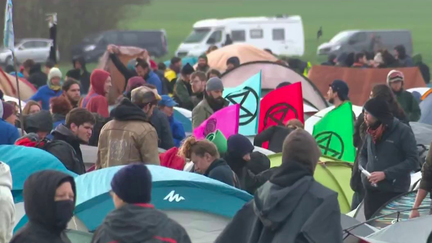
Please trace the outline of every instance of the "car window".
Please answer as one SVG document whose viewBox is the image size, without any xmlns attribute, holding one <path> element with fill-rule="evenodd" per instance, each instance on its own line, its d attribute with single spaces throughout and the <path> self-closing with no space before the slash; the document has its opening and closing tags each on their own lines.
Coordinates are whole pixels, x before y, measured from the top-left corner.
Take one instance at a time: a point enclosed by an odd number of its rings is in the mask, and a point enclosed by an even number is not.
<svg viewBox="0 0 432 243">
<path fill-rule="evenodd" d="M 142 43 L 160 43 L 162 40 L 162 36 L 161 38 L 162 33 L 160 32 L 140 32 L 136 34 L 138 34 L 139 42 Z"/>
<path fill-rule="evenodd" d="M 246 35 L 244 30 L 235 30 L 231 31 L 231 38 L 233 42 L 244 42 L 246 39 Z"/>
<path fill-rule="evenodd" d="M 50 46 L 50 43 L 45 41 L 35 41 L 34 43 L 34 47 L 37 48 L 46 48 Z"/>
<path fill-rule="evenodd" d="M 30 41 L 23 43 L 22 46 L 23 47 L 26 49 L 34 48 L 35 46 L 33 41 Z"/>
<path fill-rule="evenodd" d="M 216 31 L 212 33 L 208 39 L 209 41 L 211 38 L 215 41 L 212 43 L 217 43 L 221 42 L 222 38 L 222 31 L 220 30 L 218 31 Z"/>
<path fill-rule="evenodd" d="M 104 33 L 103 41 L 107 43 L 105 44 L 120 44 L 118 43 L 119 39 L 118 41 L 119 37 L 118 39 L 118 33 L 114 32 L 110 32 L 105 34 Z"/>
<path fill-rule="evenodd" d="M 253 39 L 258 39 L 263 38 L 263 30 L 261 29 L 251 29 L 250 32 L 250 38 Z"/>
<path fill-rule="evenodd" d="M 127 32 L 122 34 L 122 44 L 126 45 L 130 45 L 134 46 L 138 45 L 139 41 L 139 38 L 137 33 L 129 32 Z"/>
<path fill-rule="evenodd" d="M 273 29 L 272 33 L 273 37 L 273 40 L 277 41 L 278 40 L 285 40 L 285 29 Z"/>
<path fill-rule="evenodd" d="M 349 42 L 351 45 L 358 43 L 365 42 L 367 38 L 366 33 L 362 32 L 354 34 L 350 39 Z"/>
</svg>

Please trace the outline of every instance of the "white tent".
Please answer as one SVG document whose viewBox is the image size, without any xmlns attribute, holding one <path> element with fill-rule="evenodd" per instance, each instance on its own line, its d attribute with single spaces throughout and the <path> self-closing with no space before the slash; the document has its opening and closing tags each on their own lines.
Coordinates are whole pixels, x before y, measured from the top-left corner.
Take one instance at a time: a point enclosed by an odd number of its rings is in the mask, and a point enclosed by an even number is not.
<svg viewBox="0 0 432 243">
<path fill-rule="evenodd" d="M 314 115 L 309 118 L 305 121 L 305 130 L 312 134 L 314 125 L 319 121 L 329 112 L 334 109 L 334 106 L 332 106 L 321 110 Z M 353 105 L 352 108 L 357 118 L 362 112 L 363 108 L 359 106 Z"/>
</svg>

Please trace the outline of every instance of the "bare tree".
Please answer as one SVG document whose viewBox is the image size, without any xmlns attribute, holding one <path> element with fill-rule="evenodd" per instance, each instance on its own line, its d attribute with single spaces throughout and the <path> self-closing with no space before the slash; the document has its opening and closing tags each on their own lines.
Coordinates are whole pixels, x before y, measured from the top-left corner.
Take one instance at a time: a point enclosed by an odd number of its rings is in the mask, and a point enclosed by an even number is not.
<svg viewBox="0 0 432 243">
<path fill-rule="evenodd" d="M 136 5 L 149 4 L 151 0 L 21 0 L 17 1 L 13 1 L 14 7 L 14 22 L 15 38 L 23 38 L 34 37 L 49 38 L 49 32 L 48 24 L 46 20 L 46 14 L 54 12 L 58 14 L 57 43 L 63 59 L 70 58 L 70 51 L 73 45 L 79 43 L 85 36 L 107 30 L 116 28 L 118 22 L 127 14 L 123 11 L 127 5 Z M 0 19 L 4 19 L 4 12 L 1 8 L 5 8 L 6 0 L 0 0 L 0 15 Z M 3 32 L 0 35 L 3 39 Z"/>
</svg>

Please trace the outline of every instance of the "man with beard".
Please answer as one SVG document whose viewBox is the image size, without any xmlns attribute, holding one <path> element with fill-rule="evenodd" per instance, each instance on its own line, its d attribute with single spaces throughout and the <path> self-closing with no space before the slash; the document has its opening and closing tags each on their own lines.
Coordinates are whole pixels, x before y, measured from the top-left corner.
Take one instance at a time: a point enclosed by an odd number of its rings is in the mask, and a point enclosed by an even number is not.
<svg viewBox="0 0 432 243">
<path fill-rule="evenodd" d="M 193 106 L 195 107 L 203 100 L 204 96 L 205 87 L 206 87 L 207 78 L 205 73 L 200 71 L 196 71 L 198 72 L 194 72 L 191 76 L 191 80 L 190 82 L 193 94 L 192 99 Z"/>
<path fill-rule="evenodd" d="M 359 164 L 371 174 L 368 176 L 362 175 L 362 183 L 365 189 L 364 208 L 366 220 L 372 218 L 375 212 L 391 199 L 401 194 L 408 192 L 410 185 L 410 174 L 418 165 L 418 156 L 415 137 L 410 127 L 393 117 L 388 104 L 385 99 L 379 97 L 368 100 L 364 106 L 364 120 L 367 127 L 367 132 L 363 146 L 359 155 Z"/>
<path fill-rule="evenodd" d="M 200 71 L 206 73 L 210 68 L 210 66 L 208 64 L 208 59 L 206 55 L 204 54 L 200 56 L 198 60 L 197 71 Z"/>
<path fill-rule="evenodd" d="M 163 89 L 162 82 L 159 77 L 155 72 L 153 72 L 148 62 L 143 59 L 137 57 L 135 67 L 137 74 L 146 80 L 146 83 L 153 85 L 157 88 L 158 94 L 162 94 L 163 93 Z"/>
<path fill-rule="evenodd" d="M 193 128 L 198 127 L 201 123 L 207 119 L 215 112 L 229 105 L 229 102 L 222 97 L 224 88 L 222 81 L 218 78 L 212 78 L 207 81 L 206 87 L 205 98 L 193 109 L 192 114 L 192 124 Z"/>
<path fill-rule="evenodd" d="M 171 60 L 169 68 L 166 69 L 164 73 L 165 78 L 168 80 L 169 84 L 167 88 L 168 90 L 168 92 L 171 96 L 174 92 L 174 87 L 177 80 L 177 77 L 181 70 L 182 66 L 182 62 L 181 58 L 177 57 L 173 57 Z"/>
<path fill-rule="evenodd" d="M 192 90 L 190 82 L 191 80 L 191 74 L 195 71 L 193 67 L 189 64 L 187 64 L 182 68 L 181 72 L 181 76 L 176 82 L 175 88 L 174 91 L 174 99 L 179 105 L 179 106 L 188 110 L 192 110 L 194 106 L 193 105 L 191 97 L 192 93 Z"/>
<path fill-rule="evenodd" d="M 349 95 L 349 88 L 345 81 L 339 80 L 335 80 L 329 87 L 329 89 L 327 93 L 328 102 L 334 105 L 335 107 L 336 108 L 343 104 L 345 101 L 349 100 L 348 93 Z"/>
<path fill-rule="evenodd" d="M 389 72 L 387 78 L 387 82 L 396 96 L 398 102 L 405 112 L 407 116 L 410 121 L 418 121 L 421 116 L 421 111 L 418 103 L 413 94 L 403 89 L 404 81 L 404 76 L 402 72 L 397 70 L 393 70 Z"/>
<path fill-rule="evenodd" d="M 62 95 L 65 96 L 70 103 L 74 108 L 78 107 L 78 104 L 81 97 L 80 86 L 79 82 L 74 80 L 69 80 L 65 82 L 62 87 L 63 93 Z"/>
</svg>

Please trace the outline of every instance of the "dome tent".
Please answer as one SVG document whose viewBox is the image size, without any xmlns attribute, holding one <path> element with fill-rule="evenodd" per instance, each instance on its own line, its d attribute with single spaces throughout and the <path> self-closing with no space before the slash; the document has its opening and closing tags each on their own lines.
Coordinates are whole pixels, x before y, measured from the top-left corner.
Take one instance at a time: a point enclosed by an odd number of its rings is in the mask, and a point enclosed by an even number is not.
<svg viewBox="0 0 432 243">
<path fill-rule="evenodd" d="M 310 105 L 319 110 L 326 108 L 328 105 L 326 101 L 316 86 L 308 79 L 286 66 L 274 62 L 266 61 L 257 61 L 255 62 L 243 63 L 243 64 L 223 74 L 221 79 L 225 87 L 235 87 L 239 85 L 250 77 L 261 71 L 261 87 L 263 91 L 274 90 L 281 82 L 285 82 L 287 81 L 291 83 L 302 82 L 303 98 L 306 104 Z M 266 94 L 266 92 L 261 93 Z"/>
<path fill-rule="evenodd" d="M 252 199 L 251 195 L 243 191 L 239 190 L 220 182 L 203 176 L 198 174 L 174 170 L 159 166 L 147 165 L 153 177 L 152 202 L 156 208 L 165 212 L 170 217 L 174 219 L 182 225 L 187 231 L 193 242 L 213 242 L 218 235 L 224 228 L 235 214 L 244 204 Z M 75 211 L 75 215 L 84 225 L 89 231 L 93 231 L 97 228 L 108 213 L 114 209 L 113 203 L 109 193 L 111 189 L 110 183 L 115 173 L 123 167 L 119 166 L 95 171 L 87 174 L 82 175 L 76 178 L 77 194 L 77 202 Z"/>
<path fill-rule="evenodd" d="M 326 156 L 320 156 L 320 162 L 317 166 L 314 175 L 315 180 L 330 189 L 338 193 L 338 199 L 340 207 L 341 213 L 346 213 L 350 211 L 351 207 L 353 192 L 350 187 L 350 183 L 352 167 L 352 163 L 342 162 Z M 270 160 L 271 164 L 270 168 L 280 166 L 282 162 L 282 156 L 281 152 L 276 154 L 270 155 L 268 156 Z"/>
</svg>

